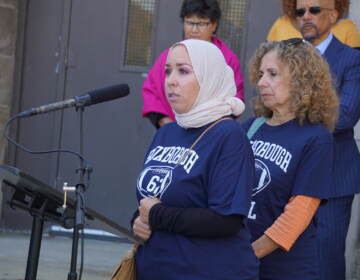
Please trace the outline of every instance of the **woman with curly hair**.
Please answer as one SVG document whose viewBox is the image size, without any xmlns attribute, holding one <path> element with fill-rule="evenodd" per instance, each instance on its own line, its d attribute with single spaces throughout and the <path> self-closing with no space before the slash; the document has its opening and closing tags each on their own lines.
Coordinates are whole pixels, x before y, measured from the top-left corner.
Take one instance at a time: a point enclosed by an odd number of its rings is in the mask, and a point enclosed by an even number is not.
<svg viewBox="0 0 360 280">
<path fill-rule="evenodd" d="M 267 36 L 267 40 L 272 41 L 279 41 L 297 37 L 298 38 L 302 37 L 300 33 L 296 28 L 294 23 L 295 17 L 296 4 L 296 0 L 282 0 L 282 9 L 284 15 L 277 19 L 271 28 Z M 352 47 L 356 48 L 360 48 L 360 34 L 355 23 L 350 20 L 344 17 L 349 7 L 349 0 L 335 0 L 335 9 L 338 14 L 338 21 L 333 27 L 331 31 L 341 42 Z"/>
<path fill-rule="evenodd" d="M 313 47 L 301 39 L 295 38 L 285 41 L 263 43 L 256 52 L 250 63 L 250 80 L 260 90 L 254 101 L 254 108 L 257 117 L 244 122 L 243 127 L 248 133 L 255 158 L 255 165 L 257 181 L 252 191 L 252 202 L 248 218 L 248 224 L 253 237 L 252 244 L 255 254 L 260 260 L 260 279 L 293 280 L 318 280 L 318 261 L 316 247 L 316 222 L 314 216 L 322 200 L 326 200 L 329 187 L 332 183 L 332 167 L 333 141 L 331 132 L 334 128 L 338 112 L 338 100 L 332 81 L 328 65 Z"/>
</svg>

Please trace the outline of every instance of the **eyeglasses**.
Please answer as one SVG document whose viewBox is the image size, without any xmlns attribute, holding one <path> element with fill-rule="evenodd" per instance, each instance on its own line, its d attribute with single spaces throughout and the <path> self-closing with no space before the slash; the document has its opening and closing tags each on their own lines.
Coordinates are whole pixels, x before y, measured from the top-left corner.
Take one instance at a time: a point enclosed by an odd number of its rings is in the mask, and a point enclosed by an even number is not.
<svg viewBox="0 0 360 280">
<path fill-rule="evenodd" d="M 210 24 L 212 23 L 210 21 L 204 22 L 197 22 L 186 20 L 185 19 L 184 23 L 187 28 L 194 29 L 192 28 L 196 27 L 202 30 L 203 29 L 204 29 Z"/>
<path fill-rule="evenodd" d="M 326 10 L 330 11 L 335 9 L 327 8 L 323 8 L 319 6 L 313 6 L 308 8 L 309 12 L 313 15 L 316 15 L 320 13 L 321 13 L 322 10 Z M 306 8 L 300 8 L 295 10 L 295 16 L 298 17 L 303 17 L 305 14 L 307 10 Z"/>
<path fill-rule="evenodd" d="M 299 38 L 289 38 L 291 39 L 283 40 L 279 42 L 281 46 L 286 47 L 291 47 L 289 46 L 297 45 L 301 43 L 305 43 L 307 42 L 303 39 Z"/>
</svg>

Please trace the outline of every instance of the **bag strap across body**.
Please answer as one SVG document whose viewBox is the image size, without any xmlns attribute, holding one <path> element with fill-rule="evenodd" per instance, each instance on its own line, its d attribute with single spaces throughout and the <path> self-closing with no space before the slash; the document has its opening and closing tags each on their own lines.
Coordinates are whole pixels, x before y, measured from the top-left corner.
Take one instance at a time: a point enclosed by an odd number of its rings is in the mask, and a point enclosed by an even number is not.
<svg viewBox="0 0 360 280">
<path fill-rule="evenodd" d="M 203 131 L 197 138 L 190 147 L 187 152 L 182 155 L 182 156 L 178 161 L 175 167 L 176 167 L 180 164 L 183 159 L 187 157 L 190 152 L 192 151 L 195 146 L 208 131 L 213 127 L 220 122 L 224 120 L 232 120 L 232 118 L 228 117 L 224 117 L 226 118 L 222 118 L 214 122 Z"/>
<path fill-rule="evenodd" d="M 258 130 L 267 120 L 267 118 L 263 117 L 257 117 L 253 122 L 247 132 L 247 136 L 250 140 L 253 136 Z"/>
</svg>

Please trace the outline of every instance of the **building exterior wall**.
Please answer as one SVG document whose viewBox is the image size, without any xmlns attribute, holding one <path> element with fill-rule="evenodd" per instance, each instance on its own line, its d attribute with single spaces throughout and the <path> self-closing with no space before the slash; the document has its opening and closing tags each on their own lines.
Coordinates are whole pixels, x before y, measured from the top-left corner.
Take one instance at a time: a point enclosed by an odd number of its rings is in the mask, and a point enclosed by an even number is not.
<svg viewBox="0 0 360 280">
<path fill-rule="evenodd" d="M 352 213 L 349 231 L 347 239 L 347 250 L 346 254 L 347 264 L 347 280 L 356 280 L 360 279 L 360 198 L 359 194 L 355 196 L 353 205 L 352 209 Z M 352 0 L 349 12 L 349 18 L 357 24 L 358 30 L 360 27 L 360 0 Z M 355 137 L 357 141 L 358 146 L 360 149 L 360 123 L 359 121 L 355 129 Z"/>
<path fill-rule="evenodd" d="M 13 88 L 14 69 L 15 61 L 15 52 L 17 32 L 17 10 L 18 0 L 0 0 L 0 76 L 0 135 L 2 135 L 5 123 L 9 117 L 10 113 L 11 104 Z M 6 144 L 6 140 L 2 137 L 0 137 L 0 163 L 3 163 L 4 159 Z M 0 190 L 0 218 L 1 220 L 2 198 L 2 193 Z"/>
<path fill-rule="evenodd" d="M 359 28 L 360 24 L 360 1 L 354 0 L 352 0 L 349 12 L 349 18 L 350 18 L 356 23 Z"/>
<path fill-rule="evenodd" d="M 349 12 L 349 18 L 356 23 L 356 24 L 359 30 L 360 28 L 360 1 L 358 0 L 352 0 Z M 355 132 L 355 136 L 357 140 L 358 146 L 359 148 L 360 146 L 360 122 L 359 122 L 356 127 Z"/>
<path fill-rule="evenodd" d="M 15 54 L 15 50 L 17 34 L 18 16 L 18 0 L 0 0 L 0 87 L 0 134 L 2 135 L 5 122 L 9 118 L 10 112 L 13 89 Z M 360 197 L 356 196 L 354 201 L 351 225 L 347 242 L 348 242 L 348 248 L 355 248 L 347 252 L 348 275 L 347 279 L 350 280 L 360 279 L 360 220 Z M 349 15 L 350 18 L 360 27 L 360 0 L 352 0 Z M 0 136 L 0 163 L 3 163 L 6 145 L 6 141 Z M 355 132 L 357 142 L 360 148 L 360 123 L 358 123 Z M 0 219 L 1 221 L 2 197 L 2 193 L 0 189 Z M 242 65 L 246 65 L 245 61 Z"/>
</svg>

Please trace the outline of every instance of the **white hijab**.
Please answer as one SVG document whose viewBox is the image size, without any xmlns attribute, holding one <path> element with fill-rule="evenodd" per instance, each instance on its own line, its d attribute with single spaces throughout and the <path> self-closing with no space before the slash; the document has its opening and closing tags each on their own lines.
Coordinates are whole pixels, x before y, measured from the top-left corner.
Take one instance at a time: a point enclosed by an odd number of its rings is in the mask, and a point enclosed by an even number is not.
<svg viewBox="0 0 360 280">
<path fill-rule="evenodd" d="M 203 40 L 190 39 L 174 44 L 171 49 L 180 44 L 186 48 L 192 64 L 194 72 L 199 84 L 200 88 L 197 98 L 192 107 L 187 113 L 181 114 L 174 112 L 177 124 L 184 128 L 197 128 L 213 122 L 224 116 L 233 115 L 238 116 L 244 111 L 245 105 L 240 99 L 235 97 L 237 91 L 232 68 L 228 66 L 222 53 L 218 47 L 211 43 Z"/>
</svg>

